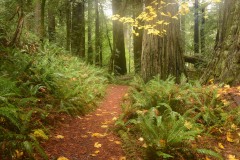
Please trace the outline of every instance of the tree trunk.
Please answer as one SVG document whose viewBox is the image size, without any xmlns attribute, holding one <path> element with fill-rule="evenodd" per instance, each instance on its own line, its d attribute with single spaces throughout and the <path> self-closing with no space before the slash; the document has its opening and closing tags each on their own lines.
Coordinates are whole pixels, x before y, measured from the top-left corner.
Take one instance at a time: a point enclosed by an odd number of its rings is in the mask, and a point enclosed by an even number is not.
<svg viewBox="0 0 240 160">
<path fill-rule="evenodd" d="M 202 9 L 201 24 L 201 28 L 200 32 L 201 40 L 201 54 L 204 54 L 205 52 L 205 20 L 206 22 L 205 15 L 205 8 L 204 5 Z"/>
<path fill-rule="evenodd" d="M 72 39 L 71 43 L 72 49 L 73 54 L 77 55 L 83 58 L 85 58 L 85 13 L 84 15 L 85 8 L 84 10 L 85 6 L 84 1 L 81 1 L 73 3 L 72 20 L 72 33 L 71 37 Z"/>
<path fill-rule="evenodd" d="M 71 45 L 71 2 L 70 4 L 69 0 L 66 0 L 65 4 L 66 2 L 66 50 L 70 51 Z"/>
<path fill-rule="evenodd" d="M 93 2 L 92 0 L 88 0 L 88 63 L 93 64 L 93 43 L 92 36 L 93 18 Z"/>
<path fill-rule="evenodd" d="M 168 26 L 162 25 L 157 25 L 157 29 L 161 30 L 166 29 L 166 34 L 161 37 L 153 34 L 148 34 L 146 30 L 144 30 L 143 41 L 143 47 L 141 63 L 141 74 L 144 81 L 149 81 L 154 76 L 159 75 L 161 79 L 166 79 L 169 75 L 176 77 L 176 80 L 179 81 L 181 74 L 185 73 L 183 56 L 180 44 L 180 36 L 181 32 L 180 31 L 179 20 L 175 20 L 175 19 L 160 15 L 161 14 L 159 10 L 157 17 L 153 21 L 149 21 L 146 25 L 154 25 L 158 21 L 163 20 L 170 23 Z M 175 15 L 178 11 L 178 7 L 174 0 L 167 0 L 166 3 L 173 3 L 176 5 L 168 5 L 162 8 L 161 12 L 167 13 L 168 11 L 171 15 Z M 157 0 L 158 4 L 152 7 L 158 10 L 162 5 L 160 4 L 161 0 Z M 153 0 L 147 0 L 148 4 L 152 4 Z"/>
<path fill-rule="evenodd" d="M 95 53 L 96 51 L 95 60 L 95 64 L 98 66 L 102 66 L 102 54 L 101 39 L 100 24 L 99 9 L 99 1 L 97 0 L 95 0 L 95 17 L 96 15 L 95 20 L 95 38 L 96 36 L 95 41 Z"/>
<path fill-rule="evenodd" d="M 195 0 L 194 7 L 194 53 L 197 54 L 199 53 L 199 1 L 197 0 Z"/>
<path fill-rule="evenodd" d="M 136 32 L 140 35 L 136 36 L 138 35 L 133 35 L 133 45 L 134 59 L 134 63 L 135 73 L 140 73 L 141 71 L 141 60 L 142 46 L 143 34 L 143 30 L 139 30 L 138 27 L 134 27 L 135 32 Z M 139 0 L 134 0 L 133 5 L 133 18 L 136 18 L 143 10 L 143 1 L 139 2 Z"/>
<path fill-rule="evenodd" d="M 114 62 L 113 67 L 114 69 L 114 73 L 117 74 L 123 75 L 127 73 L 126 61 L 125 52 L 124 37 L 123 26 L 122 22 L 117 21 L 113 21 L 113 56 Z M 124 8 L 125 8 L 124 3 L 123 5 L 124 0 L 112 0 L 112 3 L 113 15 L 118 14 L 121 16 L 123 16 Z"/>
<path fill-rule="evenodd" d="M 56 32 L 55 25 L 56 27 L 55 16 L 56 12 L 55 10 L 55 6 L 56 2 L 55 4 L 53 0 L 50 2 L 49 0 L 48 7 L 48 32 L 49 40 L 50 42 L 54 42 L 56 39 Z"/>
<path fill-rule="evenodd" d="M 221 18 L 218 31 L 218 35 L 216 41 L 215 51 L 214 52 L 213 57 L 201 79 L 201 83 L 207 83 L 210 79 L 214 79 L 216 83 L 217 82 L 222 82 L 232 84 L 240 84 L 240 46 L 239 48 L 240 40 L 240 21 L 239 17 L 240 13 L 240 0 L 224 0 Z"/>
<path fill-rule="evenodd" d="M 45 4 L 46 0 L 36 0 L 35 3 L 35 31 L 40 39 L 41 42 L 43 42 L 45 34 L 45 29 L 44 25 L 45 21 L 44 15 L 45 17 Z"/>
</svg>

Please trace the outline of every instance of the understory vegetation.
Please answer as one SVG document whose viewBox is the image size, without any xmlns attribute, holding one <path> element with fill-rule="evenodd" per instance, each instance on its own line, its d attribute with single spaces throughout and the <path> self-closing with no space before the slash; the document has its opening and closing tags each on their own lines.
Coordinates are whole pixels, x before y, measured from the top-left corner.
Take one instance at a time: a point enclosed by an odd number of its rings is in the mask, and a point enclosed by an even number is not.
<svg viewBox="0 0 240 160">
<path fill-rule="evenodd" d="M 124 143 L 124 147 L 128 155 L 129 159 L 177 159 L 217 159 L 234 158 L 234 155 L 223 155 L 224 146 L 223 142 L 234 144 L 239 144 L 239 135 L 236 134 L 239 129 L 239 107 L 230 105 L 232 104 L 222 96 L 229 90 L 229 85 L 216 85 L 202 86 L 198 81 L 188 82 L 184 76 L 179 84 L 175 84 L 175 79 L 170 77 L 165 81 L 156 76 L 154 79 L 145 84 L 141 78 L 135 78 L 131 85 L 132 87 L 129 93 L 125 97 L 126 102 L 123 106 L 123 113 L 115 124 L 118 132 Z M 208 144 L 213 136 L 218 137 L 223 137 L 222 142 L 218 141 L 215 147 Z"/>
<path fill-rule="evenodd" d="M 57 115 L 64 113 L 75 115 L 83 114 L 94 109 L 97 102 L 104 94 L 107 83 L 107 73 L 102 69 L 98 69 L 83 62 L 78 58 L 73 56 L 63 49 L 55 46 L 46 44 L 46 46 L 40 47 L 36 52 L 32 53 L 25 49 L 11 49 L 7 48 L 1 51 L 0 62 L 0 147 L 0 159 L 16 159 L 20 158 L 27 159 L 36 159 L 36 157 L 40 157 L 48 159 L 41 146 L 39 141 L 48 139 L 48 128 L 56 121 Z"/>
</svg>

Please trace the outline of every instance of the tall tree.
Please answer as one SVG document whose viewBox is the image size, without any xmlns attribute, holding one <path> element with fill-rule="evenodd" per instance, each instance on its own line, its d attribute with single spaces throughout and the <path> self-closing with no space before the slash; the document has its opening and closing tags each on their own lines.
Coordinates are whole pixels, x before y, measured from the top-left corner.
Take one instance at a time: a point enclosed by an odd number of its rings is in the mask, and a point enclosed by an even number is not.
<svg viewBox="0 0 240 160">
<path fill-rule="evenodd" d="M 134 34 L 133 37 L 133 45 L 134 59 L 134 63 L 135 73 L 139 73 L 141 70 L 141 60 L 142 46 L 143 32 L 144 31 L 137 28 L 139 27 L 134 27 L 134 29 L 137 34 L 138 35 Z M 137 0 L 135 0 L 132 2 L 133 8 L 133 18 L 135 18 L 142 13 L 143 9 L 143 1 L 141 0 L 142 1 Z"/>
<path fill-rule="evenodd" d="M 206 83 L 212 78 L 216 81 L 228 83 L 233 84 L 240 84 L 240 50 L 239 46 L 240 38 L 240 21 L 239 17 L 240 13 L 240 0 L 224 0 L 223 4 L 223 8 L 221 11 L 220 22 L 217 36 L 216 41 L 216 45 L 214 51 L 213 57 L 201 79 L 201 83 Z"/>
<path fill-rule="evenodd" d="M 88 63 L 93 64 L 93 41 L 92 36 L 93 20 L 93 2 L 92 0 L 88 0 L 88 52 L 87 50 L 88 56 Z"/>
<path fill-rule="evenodd" d="M 97 66 L 102 66 L 102 45 L 101 40 L 102 42 L 101 38 L 102 37 L 101 34 L 101 32 L 100 19 L 99 12 L 100 14 L 99 9 L 99 0 L 95 0 L 95 51 L 96 53 L 95 58 L 95 62 Z"/>
<path fill-rule="evenodd" d="M 197 54 L 199 53 L 199 0 L 195 0 L 194 7 L 194 53 Z"/>
<path fill-rule="evenodd" d="M 55 16 L 56 12 L 56 5 L 57 5 L 56 1 L 52 0 L 50 1 L 48 1 L 48 33 L 49 41 L 51 42 L 55 41 L 56 37 L 56 28 L 55 30 L 56 24 Z"/>
<path fill-rule="evenodd" d="M 205 7 L 203 4 L 201 11 L 202 15 L 201 13 L 201 26 L 200 30 L 201 44 L 201 54 L 204 54 L 205 52 L 205 22 L 206 20 L 205 15 L 206 17 L 205 11 Z"/>
<path fill-rule="evenodd" d="M 72 30 L 71 41 L 72 53 L 77 55 L 83 58 L 85 58 L 85 1 L 83 0 L 79 0 L 81 1 L 76 1 L 73 3 L 72 20 Z"/>
<path fill-rule="evenodd" d="M 45 6 L 46 0 L 36 0 L 35 3 L 35 28 L 36 34 L 37 32 L 41 42 L 42 40 L 43 42 L 45 35 Z"/>
<path fill-rule="evenodd" d="M 127 73 L 126 61 L 125 52 L 124 36 L 123 25 L 121 22 L 117 21 L 113 21 L 113 58 L 114 64 L 113 62 L 114 73 L 117 74 L 123 75 Z M 112 0 L 112 5 L 113 15 L 119 14 L 117 15 L 123 16 L 125 5 L 126 7 L 126 1 L 124 0 Z"/>
<path fill-rule="evenodd" d="M 168 3 L 173 5 L 165 5 L 164 8 L 162 3 L 161 5 L 161 0 L 157 0 L 157 4 L 151 7 L 158 11 L 161 7 L 161 13 L 157 11 L 157 15 L 152 21 L 146 22 L 145 26 L 146 25 L 152 25 L 150 26 L 156 25 L 156 22 L 161 21 L 165 21 L 169 23 L 169 25 L 157 25 L 157 30 L 165 30 L 167 33 L 162 36 L 155 35 L 153 34 L 149 34 L 147 30 L 144 30 L 143 41 L 143 47 L 141 63 L 141 74 L 144 80 L 147 81 L 151 79 L 154 75 L 159 75 L 161 79 L 165 79 L 171 75 L 177 78 L 177 82 L 179 80 L 181 75 L 185 72 L 184 65 L 184 61 L 182 52 L 180 44 L 180 25 L 179 21 L 169 17 L 161 15 L 163 14 L 167 14 L 168 12 L 172 15 L 176 15 L 178 12 L 178 6 L 175 2 L 175 0 L 168 0 L 164 2 Z M 147 0 L 147 5 L 152 5 L 153 0 Z"/>
<path fill-rule="evenodd" d="M 66 12 L 66 50 L 70 51 L 71 45 L 71 2 L 68 0 L 66 0 L 65 2 L 66 6 L 65 4 L 66 8 L 65 6 Z"/>
</svg>

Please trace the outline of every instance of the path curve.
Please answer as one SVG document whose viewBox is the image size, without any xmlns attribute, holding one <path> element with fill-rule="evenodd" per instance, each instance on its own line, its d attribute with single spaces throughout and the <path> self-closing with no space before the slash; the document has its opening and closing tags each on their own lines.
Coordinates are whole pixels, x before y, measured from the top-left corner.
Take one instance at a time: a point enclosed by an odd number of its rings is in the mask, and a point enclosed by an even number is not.
<svg viewBox="0 0 240 160">
<path fill-rule="evenodd" d="M 120 139 L 109 129 L 113 126 L 115 118 L 120 115 L 121 111 L 121 102 L 123 97 L 127 92 L 128 88 L 127 86 L 113 85 L 109 85 L 107 89 L 105 98 L 100 104 L 97 110 L 83 117 L 73 118 L 69 120 L 64 120 L 62 124 L 54 131 L 50 139 L 43 145 L 46 152 L 49 155 L 50 159 L 55 159 L 61 157 L 65 157 L 71 160 L 115 160 L 124 159 L 124 154 L 122 149 Z"/>
</svg>

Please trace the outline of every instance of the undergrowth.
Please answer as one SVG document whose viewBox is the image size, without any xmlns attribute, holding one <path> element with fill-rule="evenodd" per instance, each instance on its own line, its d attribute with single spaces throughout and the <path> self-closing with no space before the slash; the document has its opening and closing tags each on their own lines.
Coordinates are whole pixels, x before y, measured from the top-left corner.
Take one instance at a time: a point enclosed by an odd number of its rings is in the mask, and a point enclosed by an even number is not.
<svg viewBox="0 0 240 160">
<path fill-rule="evenodd" d="M 9 48 L 1 49 L 0 64 L 0 150 L 1 159 L 33 159 L 39 156 L 47 160 L 47 157 L 40 145 L 39 141 L 48 139 L 46 125 L 52 122 L 48 122 L 48 118 L 55 114 L 61 113 L 65 113 L 73 115 L 79 114 L 83 114 L 91 110 L 96 106 L 96 102 L 104 95 L 105 89 L 107 82 L 107 72 L 84 63 L 77 57 L 71 55 L 63 49 L 52 45 L 46 45 L 38 49 L 38 51 L 34 53 L 30 53 L 26 50 L 12 49 Z"/>
<path fill-rule="evenodd" d="M 219 99 L 218 87 L 214 85 L 207 86 L 203 86 L 198 82 L 196 81 L 188 83 L 186 78 L 182 77 L 181 83 L 176 84 L 174 78 L 170 77 L 164 81 L 157 77 L 145 84 L 141 78 L 136 77 L 132 83 L 132 88 L 127 99 L 128 103 L 123 104 L 123 113 L 116 123 L 117 130 L 122 138 L 122 134 L 130 139 L 135 139 L 135 142 L 139 147 L 128 145 L 131 149 L 126 150 L 135 150 L 136 156 L 141 149 L 143 154 L 142 158 L 147 159 L 199 159 L 198 155 L 204 154 L 219 159 L 223 159 L 220 154 L 208 148 L 197 148 L 194 144 L 201 135 L 209 135 L 216 129 L 230 124 L 231 123 L 230 119 L 235 119 L 236 125 L 239 118 L 237 115 L 233 118 L 233 114 L 225 109 L 228 105 Z M 132 159 L 137 159 L 136 157 Z"/>
</svg>

